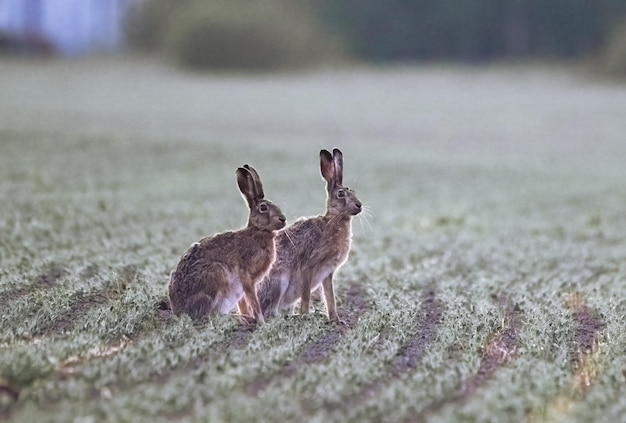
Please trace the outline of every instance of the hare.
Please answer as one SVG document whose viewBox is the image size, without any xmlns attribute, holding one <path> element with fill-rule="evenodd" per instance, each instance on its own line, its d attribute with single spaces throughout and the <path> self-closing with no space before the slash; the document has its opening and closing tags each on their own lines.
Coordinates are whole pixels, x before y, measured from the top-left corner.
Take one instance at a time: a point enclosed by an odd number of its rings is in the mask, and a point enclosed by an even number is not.
<svg viewBox="0 0 626 423">
<path fill-rule="evenodd" d="M 259 175 L 252 166 L 245 165 L 237 169 L 236 173 L 238 186 L 249 207 L 249 216 L 247 224 L 243 229 L 221 233 L 204 238 L 190 246 L 171 273 L 169 287 L 169 295 L 172 311 L 177 314 L 184 312 L 195 318 L 199 318 L 207 314 L 228 313 L 237 305 L 242 319 L 249 321 L 251 308 L 251 318 L 258 323 L 265 323 L 256 292 L 256 284 L 265 277 L 276 257 L 275 242 L 276 232 L 286 226 L 286 219 L 279 207 L 265 198 Z"/>
<path fill-rule="evenodd" d="M 332 154 L 326 150 L 321 150 L 320 155 L 321 174 L 326 183 L 327 198 L 325 215 L 301 219 L 292 224 L 279 233 L 276 240 L 277 248 L 277 258 L 270 272 L 259 285 L 258 294 L 265 317 L 273 316 L 279 309 L 292 305 L 299 299 L 301 300 L 300 312 L 305 315 L 309 310 L 311 291 L 317 289 L 321 283 L 329 320 L 336 323 L 340 322 L 336 308 L 332 278 L 337 269 L 346 262 L 351 246 L 351 219 L 362 211 L 362 204 L 353 191 L 342 185 L 343 163 L 343 155 L 339 149 L 334 149 Z"/>
</svg>

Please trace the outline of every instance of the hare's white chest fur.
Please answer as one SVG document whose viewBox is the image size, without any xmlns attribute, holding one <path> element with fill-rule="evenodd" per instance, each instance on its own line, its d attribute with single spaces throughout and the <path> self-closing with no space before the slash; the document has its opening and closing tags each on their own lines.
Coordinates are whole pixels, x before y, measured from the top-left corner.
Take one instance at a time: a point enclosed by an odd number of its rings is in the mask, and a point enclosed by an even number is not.
<svg viewBox="0 0 626 423">
<path fill-rule="evenodd" d="M 285 269 L 280 275 L 278 279 L 280 281 L 281 291 L 285 293 L 282 302 L 287 305 L 292 305 L 299 300 L 302 294 L 301 292 L 301 288 L 304 282 L 302 273 L 300 268 L 294 271 Z M 335 266 L 323 266 L 323 267 L 316 269 L 312 276 L 311 283 L 311 291 L 312 291 L 318 288 L 326 277 L 327 277 L 335 270 Z"/>
<path fill-rule="evenodd" d="M 311 286 L 311 290 L 316 289 L 323 281 L 327 277 L 334 271 L 337 266 L 332 264 L 331 266 L 324 266 L 320 268 L 313 274 Z"/>
<path fill-rule="evenodd" d="M 222 300 L 220 304 L 219 312 L 225 314 L 229 313 L 235 307 L 237 303 L 242 297 L 244 293 L 242 283 L 239 277 L 235 272 L 225 271 L 226 280 L 229 289 L 226 290 L 226 294 Z"/>
</svg>

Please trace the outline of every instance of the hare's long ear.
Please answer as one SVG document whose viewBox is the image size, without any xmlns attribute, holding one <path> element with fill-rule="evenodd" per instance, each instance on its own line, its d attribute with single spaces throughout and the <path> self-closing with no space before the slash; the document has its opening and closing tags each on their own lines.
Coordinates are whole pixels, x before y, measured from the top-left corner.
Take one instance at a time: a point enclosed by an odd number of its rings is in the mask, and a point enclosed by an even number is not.
<svg viewBox="0 0 626 423">
<path fill-rule="evenodd" d="M 247 202 L 250 209 L 252 209 L 256 203 L 256 191 L 255 187 L 254 178 L 248 169 L 240 167 L 236 170 L 237 182 L 238 186 L 241 193 Z"/>
<path fill-rule="evenodd" d="M 327 189 L 329 190 L 334 185 L 335 181 L 335 167 L 331 153 L 326 150 L 320 150 L 320 166 L 321 174 L 323 178 L 327 183 Z"/>
<path fill-rule="evenodd" d="M 244 168 L 246 169 L 252 174 L 254 181 L 255 192 L 255 196 L 257 200 L 260 200 L 264 198 L 264 193 L 260 177 L 256 169 L 251 166 L 245 163 Z"/>
<path fill-rule="evenodd" d="M 335 171 L 335 183 L 338 185 L 342 185 L 343 171 L 343 154 L 339 149 L 335 148 L 333 151 L 333 159 Z"/>
</svg>

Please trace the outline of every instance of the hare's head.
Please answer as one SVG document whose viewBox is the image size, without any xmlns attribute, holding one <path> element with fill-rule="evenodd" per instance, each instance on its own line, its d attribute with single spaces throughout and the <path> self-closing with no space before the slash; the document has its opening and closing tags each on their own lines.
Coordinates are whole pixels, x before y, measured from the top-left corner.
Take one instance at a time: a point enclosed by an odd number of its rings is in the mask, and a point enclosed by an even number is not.
<svg viewBox="0 0 626 423">
<path fill-rule="evenodd" d="M 343 165 L 343 157 L 342 152 L 338 149 L 334 149 L 332 154 L 326 150 L 320 150 L 320 164 L 322 177 L 326 181 L 327 199 L 327 214 L 334 216 L 353 216 L 359 214 L 362 210 L 362 204 L 357 197 L 354 191 L 342 185 Z"/>
<path fill-rule="evenodd" d="M 256 170 L 251 166 L 246 164 L 242 167 L 238 168 L 236 173 L 239 190 L 249 206 L 249 213 L 248 226 L 254 227 L 260 230 L 271 231 L 281 230 L 286 224 L 286 218 L 277 205 L 264 198 L 264 194 L 260 178 Z"/>
</svg>

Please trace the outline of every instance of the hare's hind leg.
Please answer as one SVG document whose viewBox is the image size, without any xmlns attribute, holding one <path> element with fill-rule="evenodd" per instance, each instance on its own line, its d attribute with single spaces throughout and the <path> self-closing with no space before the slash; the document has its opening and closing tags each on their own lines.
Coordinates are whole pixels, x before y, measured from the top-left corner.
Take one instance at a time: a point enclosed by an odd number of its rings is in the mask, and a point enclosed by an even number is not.
<svg viewBox="0 0 626 423">
<path fill-rule="evenodd" d="M 273 283 L 273 279 L 267 279 L 261 283 L 263 284 L 257 290 L 257 297 L 259 300 L 262 312 L 265 318 L 273 317 L 275 314 L 278 307 L 280 294 L 280 285 Z"/>
<path fill-rule="evenodd" d="M 239 314 L 248 316 L 252 316 L 247 302 L 244 296 L 237 302 L 237 307 Z"/>
<path fill-rule="evenodd" d="M 310 306 L 312 275 L 308 272 L 303 272 L 302 277 L 302 288 L 301 295 L 300 314 L 308 314 Z"/>
<path fill-rule="evenodd" d="M 333 286 L 332 280 L 333 276 L 333 273 L 331 273 L 323 280 L 322 285 L 328 316 L 328 319 L 332 322 L 337 323 L 341 323 L 336 309 L 336 305 Z"/>
<path fill-rule="evenodd" d="M 290 281 L 290 277 L 288 272 L 283 272 L 267 278 L 259 284 L 257 291 L 257 295 L 265 318 L 273 317 L 285 304 L 285 297 Z"/>
<path fill-rule="evenodd" d="M 242 298 L 238 304 L 238 307 L 241 301 L 247 301 L 247 305 L 243 307 L 248 307 L 252 310 L 252 315 L 256 320 L 257 324 L 264 324 L 265 322 L 260 304 L 257 295 L 254 281 L 248 280 L 246 281 L 242 281 L 242 283 L 244 294 L 244 298 Z"/>
<path fill-rule="evenodd" d="M 321 286 L 317 286 L 319 287 L 312 289 L 311 294 L 311 301 L 314 302 L 322 301 L 323 299 L 322 289 Z"/>
<path fill-rule="evenodd" d="M 245 297 L 243 297 L 237 302 L 238 316 L 238 321 L 242 324 L 249 324 L 254 323 L 255 320 Z"/>
<path fill-rule="evenodd" d="M 191 317 L 197 319 L 202 317 L 208 314 L 212 311 L 211 308 L 213 301 L 207 294 L 203 293 L 199 293 L 192 296 L 185 301 L 185 308 Z"/>
</svg>

